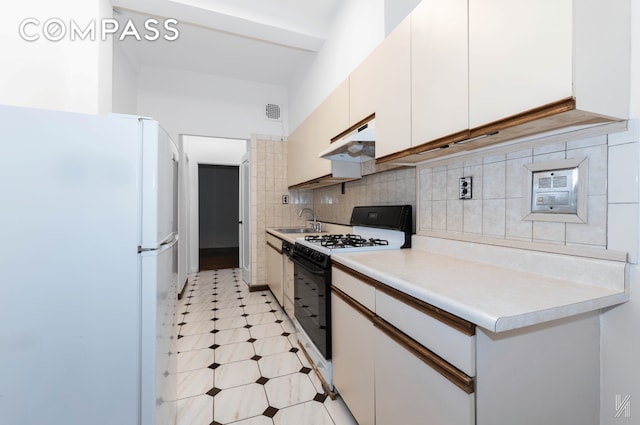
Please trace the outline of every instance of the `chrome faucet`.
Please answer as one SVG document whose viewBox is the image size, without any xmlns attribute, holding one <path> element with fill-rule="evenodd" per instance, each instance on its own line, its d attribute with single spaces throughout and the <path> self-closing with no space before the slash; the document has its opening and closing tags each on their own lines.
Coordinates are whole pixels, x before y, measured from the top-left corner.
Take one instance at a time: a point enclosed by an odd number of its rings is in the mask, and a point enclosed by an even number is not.
<svg viewBox="0 0 640 425">
<path fill-rule="evenodd" d="M 307 212 L 311 214 L 313 218 L 313 222 L 311 227 L 314 231 L 319 232 L 321 232 L 321 223 L 317 221 L 316 216 L 313 210 L 309 208 L 304 208 L 299 211 L 298 216 L 301 217 L 303 213 Z"/>
</svg>

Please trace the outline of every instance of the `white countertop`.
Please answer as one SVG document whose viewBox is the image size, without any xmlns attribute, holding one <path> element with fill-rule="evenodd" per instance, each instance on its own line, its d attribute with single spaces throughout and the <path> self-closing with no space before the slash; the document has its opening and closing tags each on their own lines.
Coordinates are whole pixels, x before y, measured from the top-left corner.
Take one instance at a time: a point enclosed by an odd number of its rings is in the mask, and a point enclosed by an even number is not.
<svg viewBox="0 0 640 425">
<path fill-rule="evenodd" d="M 446 311 L 493 332 L 505 331 L 600 309 L 628 301 L 628 291 L 586 284 L 570 280 L 550 277 L 535 273 L 414 249 L 401 250 L 333 254 L 332 260 L 362 273 L 380 282 Z M 624 263 L 616 270 L 615 279 L 624 279 Z"/>
</svg>

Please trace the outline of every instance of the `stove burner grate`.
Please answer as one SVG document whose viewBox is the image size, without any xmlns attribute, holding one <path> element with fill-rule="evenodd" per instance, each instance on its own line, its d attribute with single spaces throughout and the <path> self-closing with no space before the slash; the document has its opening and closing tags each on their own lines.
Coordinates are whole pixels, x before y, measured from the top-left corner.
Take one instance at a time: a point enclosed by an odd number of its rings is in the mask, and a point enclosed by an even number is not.
<svg viewBox="0 0 640 425">
<path fill-rule="evenodd" d="M 387 240 L 376 238 L 371 238 L 367 239 L 355 234 L 348 234 L 344 235 L 340 234 L 332 234 L 330 235 L 313 235 L 305 236 L 305 240 L 308 241 L 319 244 L 324 247 L 329 248 L 342 248 L 357 247 L 380 246 L 387 246 L 390 244 Z"/>
</svg>

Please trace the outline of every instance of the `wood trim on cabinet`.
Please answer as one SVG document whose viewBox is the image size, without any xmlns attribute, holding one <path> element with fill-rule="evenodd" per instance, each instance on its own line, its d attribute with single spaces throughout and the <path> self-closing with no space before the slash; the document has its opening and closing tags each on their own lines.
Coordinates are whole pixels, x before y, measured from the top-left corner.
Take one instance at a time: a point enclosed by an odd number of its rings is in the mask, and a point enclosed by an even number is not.
<svg viewBox="0 0 640 425">
<path fill-rule="evenodd" d="M 366 123 L 370 121 L 375 118 L 375 113 L 372 114 L 359 121 L 344 131 L 340 133 L 332 138 L 331 137 L 330 143 L 333 143 L 352 131 L 357 129 Z"/>
<path fill-rule="evenodd" d="M 475 330 L 476 326 L 472 323 L 432 305 L 402 292 L 346 266 L 337 262 L 333 262 L 332 265 L 342 271 L 368 284 L 373 286 L 377 289 L 417 310 L 434 318 L 466 335 L 471 336 L 475 335 Z"/>
<path fill-rule="evenodd" d="M 381 285 L 383 285 L 382 283 L 368 276 L 349 267 L 337 262 L 332 262 L 332 266 L 353 277 L 367 284 L 376 288 Z"/>
<path fill-rule="evenodd" d="M 565 112 L 575 110 L 576 106 L 575 99 L 570 97 L 532 109 L 523 112 L 491 123 L 465 130 L 437 139 L 425 142 L 419 145 L 391 154 L 376 159 L 376 164 L 400 160 L 409 156 L 421 154 L 434 150 L 443 148 L 478 137 L 493 134 L 502 130 L 556 115 Z M 473 145 L 474 149 L 498 143 L 504 142 L 505 140 L 494 141 L 489 138 Z M 450 150 L 443 150 L 443 154 L 448 154 Z"/>
<path fill-rule="evenodd" d="M 416 357 L 468 394 L 474 393 L 475 389 L 474 379 L 458 369 L 437 355 L 403 333 L 376 315 L 373 319 L 373 325 Z"/>
<path fill-rule="evenodd" d="M 351 307 L 357 312 L 372 322 L 376 314 L 363 306 L 348 295 L 343 292 L 339 289 L 334 286 L 331 286 L 331 292 Z"/>
<path fill-rule="evenodd" d="M 282 254 L 281 246 L 280 248 L 275 246 L 271 243 L 268 241 L 265 243 L 270 247 L 274 249 L 280 254 Z"/>
<path fill-rule="evenodd" d="M 331 289 L 332 293 L 368 320 L 375 326 L 401 346 L 462 390 L 469 394 L 475 392 L 474 379 L 470 377 L 407 335 L 387 322 L 343 292 L 334 286 Z"/>
<path fill-rule="evenodd" d="M 428 151 L 447 147 L 451 144 L 463 141 L 470 138 L 470 130 L 464 130 L 459 132 L 426 142 L 416 146 L 375 159 L 378 164 L 397 160 L 411 155 L 418 154 Z"/>
<path fill-rule="evenodd" d="M 570 97 L 520 113 L 491 123 L 470 129 L 470 138 L 481 136 L 512 127 L 572 110 L 576 109 L 576 104 L 575 99 Z"/>
</svg>

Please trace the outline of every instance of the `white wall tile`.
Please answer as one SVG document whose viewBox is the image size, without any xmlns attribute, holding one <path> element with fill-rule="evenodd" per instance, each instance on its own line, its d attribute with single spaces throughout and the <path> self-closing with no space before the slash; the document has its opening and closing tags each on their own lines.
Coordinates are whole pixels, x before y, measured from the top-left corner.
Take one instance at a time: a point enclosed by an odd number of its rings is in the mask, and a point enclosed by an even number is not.
<svg viewBox="0 0 640 425">
<path fill-rule="evenodd" d="M 443 231 L 446 230 L 447 220 L 447 200 L 433 200 L 432 203 L 432 230 L 439 230 Z"/>
<path fill-rule="evenodd" d="M 484 165 L 483 170 L 482 195 L 483 199 L 501 199 L 505 198 L 506 184 L 506 161 L 498 161 L 500 162 L 487 163 Z"/>
<path fill-rule="evenodd" d="M 576 159 L 580 160 L 584 159 L 588 159 L 588 195 L 607 195 L 607 161 L 608 149 L 606 145 L 597 145 L 583 148 L 568 150 L 567 153 L 567 159 Z"/>
<path fill-rule="evenodd" d="M 506 211 L 505 236 L 507 239 L 524 240 L 532 241 L 533 236 L 533 222 L 531 221 L 522 219 L 522 198 L 512 198 L 506 200 Z"/>
<path fill-rule="evenodd" d="M 523 157 L 507 160 L 506 165 L 506 190 L 505 194 L 506 198 L 519 198 L 524 196 L 523 189 L 523 183 L 525 168 L 524 166 L 532 163 L 532 156 Z"/>
<path fill-rule="evenodd" d="M 638 257 L 639 211 L 638 204 L 610 204 L 608 210 L 608 235 L 607 248 L 610 249 L 622 251 L 629 253 L 629 262 L 638 263 Z"/>
<path fill-rule="evenodd" d="M 427 231 L 432 229 L 432 201 L 428 200 L 420 201 L 419 213 L 419 217 L 417 226 L 419 230 Z"/>
<path fill-rule="evenodd" d="M 533 240 L 535 241 L 549 243 L 565 243 L 565 231 L 566 227 L 565 223 L 564 223 L 533 221 Z"/>
<path fill-rule="evenodd" d="M 447 170 L 437 171 L 434 170 L 433 175 L 433 189 L 432 196 L 434 201 L 441 201 L 447 199 Z"/>
<path fill-rule="evenodd" d="M 503 199 L 485 199 L 483 202 L 483 225 L 482 230 L 484 235 L 495 237 L 504 237 L 505 235 L 506 205 L 504 197 Z"/>
<path fill-rule="evenodd" d="M 463 176 L 463 168 L 454 168 L 447 171 L 447 190 L 446 199 L 450 200 L 459 199 L 459 178 Z"/>
<path fill-rule="evenodd" d="M 609 146 L 623 144 L 640 141 L 640 120 L 636 119 L 627 121 L 627 129 L 626 131 L 610 134 L 608 136 L 608 142 Z"/>
<path fill-rule="evenodd" d="M 638 182 L 640 174 L 640 155 L 638 150 L 639 143 L 629 143 L 627 144 L 613 146 L 609 148 L 608 175 L 609 199 L 609 203 L 617 203 L 638 202 Z"/>
<path fill-rule="evenodd" d="M 463 200 L 447 200 L 447 221 L 446 226 L 447 232 L 451 232 L 460 233 L 463 231 Z"/>
<path fill-rule="evenodd" d="M 473 200 L 469 200 L 463 201 L 463 227 L 464 233 L 477 234 L 482 234 L 482 228 L 483 200 Z"/>
<path fill-rule="evenodd" d="M 607 234 L 607 198 L 605 194 L 598 196 L 588 196 L 587 223 L 567 223 L 566 228 L 566 240 L 567 244 L 582 244 L 602 246 L 606 246 Z"/>
</svg>

